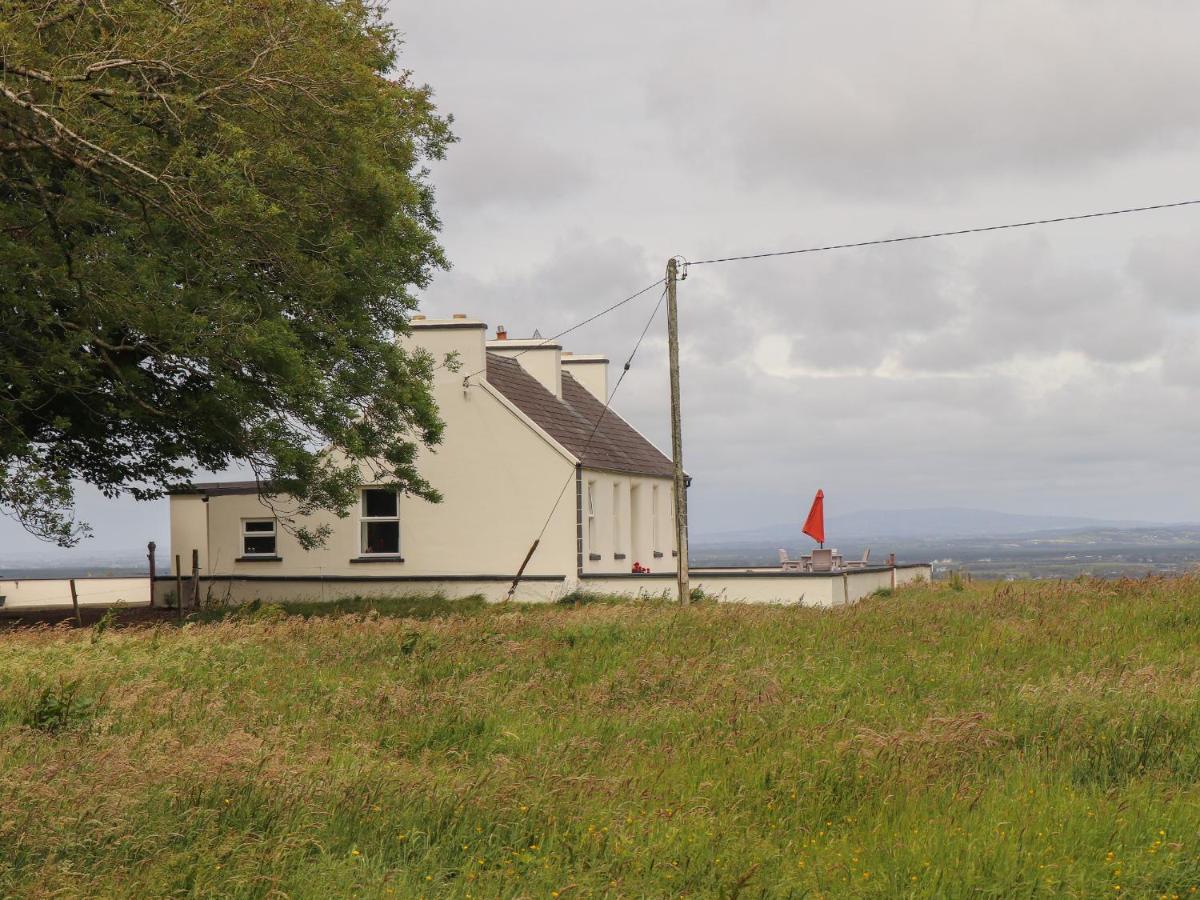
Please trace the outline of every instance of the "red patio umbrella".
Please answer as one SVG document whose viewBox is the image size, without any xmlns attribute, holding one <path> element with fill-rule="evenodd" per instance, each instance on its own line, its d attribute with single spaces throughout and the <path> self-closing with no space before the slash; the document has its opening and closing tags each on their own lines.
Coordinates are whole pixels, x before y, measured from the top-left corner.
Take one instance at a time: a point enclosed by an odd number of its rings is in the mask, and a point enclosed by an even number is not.
<svg viewBox="0 0 1200 900">
<path fill-rule="evenodd" d="M 823 501 L 824 497 L 823 490 L 818 490 L 807 518 L 804 524 L 802 531 L 818 542 L 823 549 L 825 537 L 823 509 Z"/>
</svg>

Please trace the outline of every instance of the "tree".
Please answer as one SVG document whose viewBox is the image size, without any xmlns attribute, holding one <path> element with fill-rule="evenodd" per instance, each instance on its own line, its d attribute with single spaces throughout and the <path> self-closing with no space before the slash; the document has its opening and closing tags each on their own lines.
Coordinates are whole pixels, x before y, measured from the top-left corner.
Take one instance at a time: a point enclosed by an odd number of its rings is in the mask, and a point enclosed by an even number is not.
<svg viewBox="0 0 1200 900">
<path fill-rule="evenodd" d="M 73 518 L 72 479 L 146 500 L 188 482 L 197 470 L 249 465 L 268 493 L 293 497 L 288 518 L 323 508 L 344 513 L 354 501 L 362 464 L 400 489 L 435 501 L 438 495 L 414 467 L 417 450 L 440 440 L 441 425 L 428 388 L 434 361 L 396 346 L 419 289 L 444 262 L 427 165 L 453 141 L 449 120 L 436 112 L 429 88 L 394 70 L 401 40 L 370 0 L 0 0 L 0 507 L 44 538 L 69 546 L 85 528 Z M 320 537 L 295 526 L 306 542 Z"/>
</svg>

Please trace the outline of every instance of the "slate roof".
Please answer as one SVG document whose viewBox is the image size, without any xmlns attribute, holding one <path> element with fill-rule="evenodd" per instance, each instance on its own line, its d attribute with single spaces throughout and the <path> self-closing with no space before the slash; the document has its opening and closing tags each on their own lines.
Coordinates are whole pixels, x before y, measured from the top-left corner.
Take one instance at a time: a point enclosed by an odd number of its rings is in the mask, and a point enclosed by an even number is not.
<svg viewBox="0 0 1200 900">
<path fill-rule="evenodd" d="M 487 353 L 487 379 L 490 384 L 587 467 L 624 473 L 656 477 L 673 477 L 673 463 L 639 433 L 586 390 L 567 371 L 562 373 L 562 400 L 523 369 L 515 359 Z"/>
</svg>

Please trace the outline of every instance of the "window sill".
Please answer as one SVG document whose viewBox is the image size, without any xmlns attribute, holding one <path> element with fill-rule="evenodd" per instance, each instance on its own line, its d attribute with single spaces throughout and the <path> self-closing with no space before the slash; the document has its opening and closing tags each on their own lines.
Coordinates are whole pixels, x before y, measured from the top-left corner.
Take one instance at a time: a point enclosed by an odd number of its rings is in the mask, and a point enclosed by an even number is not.
<svg viewBox="0 0 1200 900">
<path fill-rule="evenodd" d="M 235 558 L 234 562 L 240 563 L 245 562 L 280 562 L 283 558 L 277 555 L 249 555 Z"/>
<path fill-rule="evenodd" d="M 353 564 L 362 563 L 402 563 L 406 560 L 401 556 L 396 554 L 373 554 L 352 558 L 348 561 Z"/>
</svg>

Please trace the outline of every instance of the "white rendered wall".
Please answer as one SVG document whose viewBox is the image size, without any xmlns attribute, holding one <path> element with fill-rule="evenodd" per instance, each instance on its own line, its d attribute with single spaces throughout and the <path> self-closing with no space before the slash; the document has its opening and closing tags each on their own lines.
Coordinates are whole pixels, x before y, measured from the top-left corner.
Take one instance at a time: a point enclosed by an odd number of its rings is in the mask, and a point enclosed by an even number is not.
<svg viewBox="0 0 1200 900">
<path fill-rule="evenodd" d="M 486 345 L 487 351 L 499 355 L 512 358 L 529 374 L 537 380 L 549 391 L 561 399 L 562 395 L 561 370 L 561 345 L 533 339 L 489 341 Z"/>
<path fill-rule="evenodd" d="M 257 600 L 274 603 L 303 602 L 330 602 L 340 599 L 358 597 L 442 596 L 449 600 L 482 595 L 488 602 L 500 602 L 506 600 L 511 581 L 507 579 L 467 580 L 459 579 L 441 580 L 436 577 L 411 581 L 396 581 L 368 576 L 353 580 L 340 579 L 320 580 L 242 580 L 217 578 L 201 580 L 202 602 L 232 605 L 239 605 Z M 512 602 L 533 603 L 555 602 L 568 593 L 570 583 L 564 580 L 532 580 L 520 582 Z M 156 604 L 165 606 L 169 595 L 174 591 L 174 584 L 166 579 L 158 579 L 155 585 Z"/>
<path fill-rule="evenodd" d="M 62 608 L 73 608 L 69 579 L 12 579 L 0 581 L 0 597 L 5 598 L 0 612 Z M 106 607 L 121 603 L 129 606 L 148 605 L 150 600 L 150 581 L 147 576 L 137 577 L 100 577 L 75 579 L 79 604 L 84 607 Z"/>
<path fill-rule="evenodd" d="M 692 570 L 689 584 L 721 602 L 788 604 L 822 607 L 834 607 L 854 603 L 880 589 L 902 586 L 920 580 L 931 581 L 932 571 L 928 564 L 889 569 L 839 573 L 818 576 L 806 575 L 782 575 L 776 570 L 763 570 L 761 574 L 704 570 Z M 586 592 L 634 596 L 676 598 L 676 587 L 674 579 L 589 576 L 581 580 L 580 588 Z"/>
<path fill-rule="evenodd" d="M 630 572 L 635 561 L 655 572 L 674 571 L 676 566 L 673 551 L 675 547 L 672 483 L 671 479 L 634 476 L 584 468 L 582 475 L 583 521 L 584 539 L 583 562 L 585 573 L 609 573 L 622 574 Z M 588 483 L 593 485 L 594 509 L 594 526 L 589 530 L 587 513 Z M 620 518 L 620 529 L 613 528 L 614 515 Z M 657 515 L 653 514 L 653 502 L 657 498 Z M 653 555 L 656 550 L 663 555 L 657 558 Z M 618 559 L 616 554 L 624 554 L 625 559 Z M 617 504 L 614 508 L 614 492 Z"/>
<path fill-rule="evenodd" d="M 190 575 L 192 550 L 198 550 L 201 571 L 208 571 L 208 512 L 205 503 L 198 494 L 171 495 L 169 500 L 171 540 L 168 559 L 160 565 L 160 572 L 175 574 L 175 558 L 178 554 L 182 574 Z"/>
<path fill-rule="evenodd" d="M 191 546 L 202 547 L 205 530 L 211 543 L 207 556 L 202 552 L 202 570 L 205 574 L 404 576 L 515 574 L 566 482 L 567 486 L 527 572 L 574 577 L 577 562 L 574 462 L 549 439 L 531 427 L 478 376 L 462 382 L 483 364 L 483 326 L 477 327 L 415 326 L 416 338 L 438 358 L 453 350 L 463 363 L 458 372 L 442 369 L 435 374 L 434 397 L 446 426 L 442 445 L 418 453 L 417 468 L 444 497 L 440 505 L 404 495 L 400 499 L 400 550 L 404 561 L 352 562 L 360 557 L 361 521 L 357 506 L 342 520 L 331 514 L 316 515 L 305 521 L 311 528 L 328 523 L 333 531 L 322 547 L 306 552 L 285 528 L 278 528 L 277 551 L 281 561 L 240 561 L 243 519 L 270 517 L 273 511 L 254 495 L 215 495 L 207 502 L 207 529 L 200 498 L 190 495 L 172 496 L 172 552 L 185 554 L 184 570 L 189 571 Z M 286 497 L 278 505 L 286 511 Z"/>
<path fill-rule="evenodd" d="M 580 356 L 564 354 L 561 358 L 561 369 L 571 375 L 577 382 L 602 403 L 608 403 L 608 358 L 597 355 Z"/>
<path fill-rule="evenodd" d="M 856 602 L 884 587 L 901 586 L 920 579 L 930 581 L 931 567 L 924 564 L 888 570 L 840 573 L 816 576 L 763 574 L 694 570 L 690 583 L 721 602 L 732 602 L 837 607 Z M 435 577 L 410 581 L 390 581 L 365 575 L 358 579 L 306 580 L 206 580 L 201 583 L 202 596 L 234 604 L 260 599 L 267 602 L 327 601 L 356 596 L 378 597 L 438 594 L 450 599 L 481 595 L 491 603 L 505 600 L 510 583 L 507 579 L 439 579 Z M 522 581 L 513 599 L 520 602 L 553 602 L 577 590 L 593 593 L 648 599 L 675 599 L 675 581 L 668 577 L 612 576 Z M 160 605 L 175 586 L 170 579 L 159 579 L 154 587 Z"/>
</svg>

